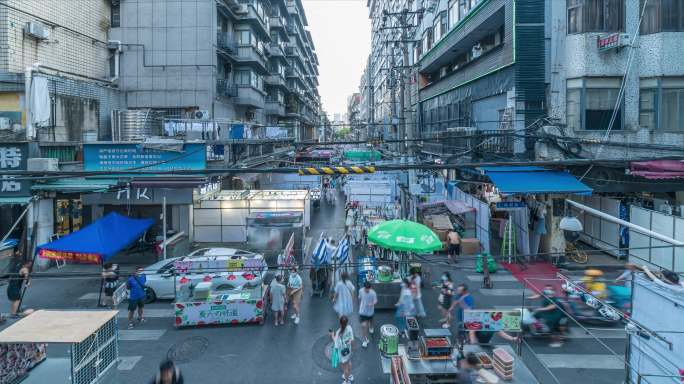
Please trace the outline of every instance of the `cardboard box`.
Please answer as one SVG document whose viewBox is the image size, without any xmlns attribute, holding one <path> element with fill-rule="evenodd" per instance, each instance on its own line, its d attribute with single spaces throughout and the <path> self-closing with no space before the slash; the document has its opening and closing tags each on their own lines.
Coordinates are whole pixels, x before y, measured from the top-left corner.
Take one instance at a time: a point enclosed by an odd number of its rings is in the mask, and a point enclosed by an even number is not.
<svg viewBox="0 0 684 384">
<path fill-rule="evenodd" d="M 469 255 L 478 254 L 480 251 L 480 241 L 476 238 L 461 238 L 461 255 Z"/>
<path fill-rule="evenodd" d="M 447 241 L 447 238 L 449 231 L 445 230 L 435 230 L 437 229 L 433 230 L 437 235 L 439 237 L 440 241 L 444 242 Z"/>
</svg>

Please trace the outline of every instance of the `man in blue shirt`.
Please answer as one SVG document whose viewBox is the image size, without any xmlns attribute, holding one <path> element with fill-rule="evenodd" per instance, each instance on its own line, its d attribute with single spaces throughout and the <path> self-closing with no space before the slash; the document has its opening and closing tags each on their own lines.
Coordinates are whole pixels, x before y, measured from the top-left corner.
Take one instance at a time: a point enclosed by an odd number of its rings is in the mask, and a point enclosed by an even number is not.
<svg viewBox="0 0 684 384">
<path fill-rule="evenodd" d="M 144 303 L 146 295 L 145 290 L 146 277 L 143 272 L 144 272 L 143 267 L 137 267 L 135 274 L 128 277 L 127 286 L 129 291 L 128 304 L 128 328 L 132 329 L 134 325 L 133 320 L 134 313 L 137 307 L 138 315 L 138 320 L 141 324 L 145 322 L 143 315 Z"/>
<path fill-rule="evenodd" d="M 474 300 L 470 293 L 466 284 L 460 284 L 457 288 L 457 300 L 456 315 L 457 327 L 458 333 L 461 338 L 465 338 L 466 334 L 464 326 L 464 310 L 470 310 L 474 308 Z"/>
</svg>

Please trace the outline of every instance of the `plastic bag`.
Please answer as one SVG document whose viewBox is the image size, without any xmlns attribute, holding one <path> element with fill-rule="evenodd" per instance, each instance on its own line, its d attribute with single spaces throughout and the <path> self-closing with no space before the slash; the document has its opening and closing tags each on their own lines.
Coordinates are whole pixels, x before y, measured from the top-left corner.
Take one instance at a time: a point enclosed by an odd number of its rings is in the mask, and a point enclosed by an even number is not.
<svg viewBox="0 0 684 384">
<path fill-rule="evenodd" d="M 331 354 L 331 364 L 333 368 L 337 368 L 338 367 L 339 359 L 339 352 L 337 348 L 333 347 Z"/>
</svg>

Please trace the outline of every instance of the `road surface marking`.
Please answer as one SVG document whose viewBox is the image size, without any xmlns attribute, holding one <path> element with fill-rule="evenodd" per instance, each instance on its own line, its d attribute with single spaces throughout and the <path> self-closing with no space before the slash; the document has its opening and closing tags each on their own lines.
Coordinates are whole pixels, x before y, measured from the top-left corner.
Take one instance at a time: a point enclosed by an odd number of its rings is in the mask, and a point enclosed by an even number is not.
<svg viewBox="0 0 684 384">
<path fill-rule="evenodd" d="M 590 329 L 588 333 L 583 329 L 572 325 L 569 331 L 568 338 L 575 339 L 591 339 L 595 338 L 604 339 L 624 339 L 627 337 L 627 333 L 622 329 L 617 327 L 615 328 L 604 328 L 606 329 L 594 328 Z"/>
<path fill-rule="evenodd" d="M 490 275 L 490 277 L 491 281 L 496 282 L 518 282 L 518 281 L 515 276 L 509 275 Z M 479 274 L 481 275 L 468 275 L 467 278 L 470 281 L 481 282 L 483 279 L 483 275 Z"/>
<path fill-rule="evenodd" d="M 625 370 L 625 365 L 623 361 L 613 355 L 601 354 L 537 354 L 536 357 L 547 367 L 551 369 L 588 369 L 621 370 Z"/>
<path fill-rule="evenodd" d="M 160 339 L 164 334 L 167 331 L 163 329 L 142 329 L 138 330 L 132 329 L 134 330 L 119 330 L 119 340 L 124 341 L 155 341 Z"/>
<path fill-rule="evenodd" d="M 98 292 L 90 292 L 92 293 L 87 293 L 81 296 L 78 300 L 97 300 L 100 295 Z"/>
<path fill-rule="evenodd" d="M 119 359 L 118 370 L 124 370 L 129 371 L 133 369 L 137 363 L 141 360 L 143 356 L 120 356 Z"/>
<path fill-rule="evenodd" d="M 493 289 L 479 289 L 479 293 L 485 296 L 514 296 L 522 298 L 522 294 L 523 292 L 522 288 L 495 288 Z M 529 289 L 525 289 L 525 295 L 526 297 L 535 293 Z"/>
<path fill-rule="evenodd" d="M 144 313 L 144 318 L 170 318 L 175 317 L 175 311 L 171 308 L 145 308 Z M 121 309 L 116 317 L 120 318 L 127 318 L 128 314 L 127 310 Z"/>
</svg>

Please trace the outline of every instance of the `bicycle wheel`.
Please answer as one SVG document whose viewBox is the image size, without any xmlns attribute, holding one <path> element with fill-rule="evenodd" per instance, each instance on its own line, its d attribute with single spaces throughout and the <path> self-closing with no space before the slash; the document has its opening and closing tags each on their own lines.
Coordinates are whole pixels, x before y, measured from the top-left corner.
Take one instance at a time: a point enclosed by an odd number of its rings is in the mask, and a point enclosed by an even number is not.
<svg viewBox="0 0 684 384">
<path fill-rule="evenodd" d="M 569 258 L 574 262 L 580 264 L 584 264 L 588 262 L 588 254 L 584 251 L 572 245 L 571 247 L 566 247 L 566 252 L 569 252 Z"/>
</svg>

